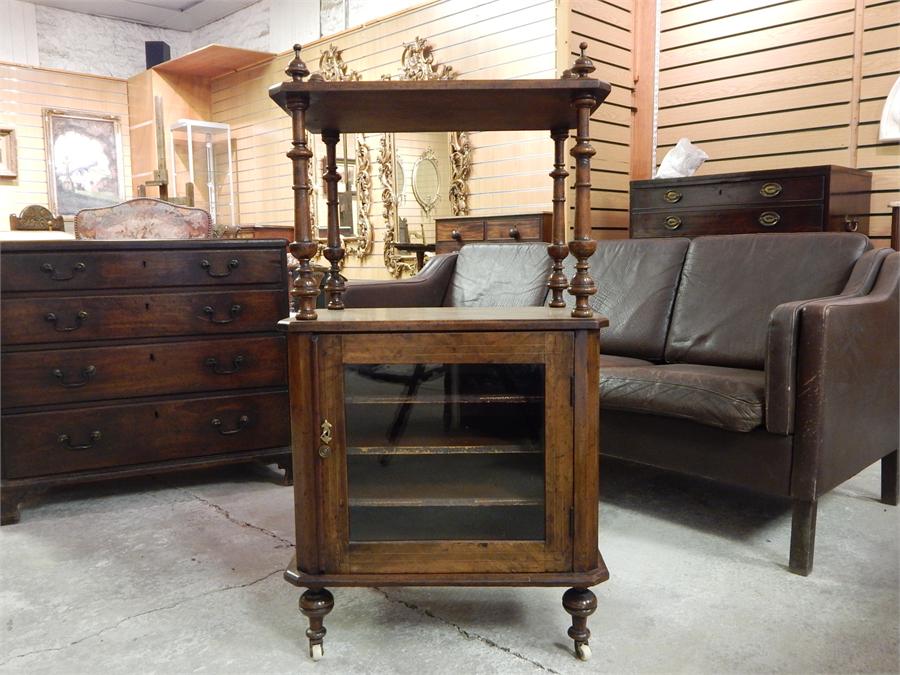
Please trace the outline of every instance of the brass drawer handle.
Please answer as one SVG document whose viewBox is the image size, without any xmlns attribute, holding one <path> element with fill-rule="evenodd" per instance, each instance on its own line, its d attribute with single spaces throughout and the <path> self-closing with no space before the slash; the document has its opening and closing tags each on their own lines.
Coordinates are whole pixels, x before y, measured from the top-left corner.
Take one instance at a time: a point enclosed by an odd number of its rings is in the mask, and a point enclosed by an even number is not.
<svg viewBox="0 0 900 675">
<path fill-rule="evenodd" d="M 211 323 L 221 325 L 230 323 L 236 320 L 236 318 L 240 315 L 242 308 L 240 304 L 233 304 L 229 310 L 230 318 L 226 319 L 215 319 L 216 310 L 211 306 L 205 306 L 202 311 L 207 316 L 199 318 L 204 318 Z"/>
<path fill-rule="evenodd" d="M 72 266 L 72 271 L 66 276 L 60 276 L 57 269 L 51 263 L 45 263 L 41 265 L 41 271 L 50 275 L 50 279 L 54 281 L 64 281 L 71 280 L 77 272 L 85 272 L 87 265 L 83 262 L 78 262 Z"/>
<path fill-rule="evenodd" d="M 212 426 L 216 428 L 221 435 L 232 435 L 241 432 L 249 423 L 249 417 L 246 415 L 242 415 L 238 419 L 234 429 L 227 430 L 223 428 L 223 421 L 219 418 L 213 418 L 211 421 Z"/>
<path fill-rule="evenodd" d="M 683 198 L 683 194 L 678 191 L 674 190 L 669 190 L 664 193 L 664 200 L 669 203 L 673 204 L 678 202 Z"/>
<path fill-rule="evenodd" d="M 520 232 L 516 226 L 512 226 L 514 227 L 509 228 L 508 233 L 509 237 L 518 241 L 521 237 Z"/>
<path fill-rule="evenodd" d="M 777 212 L 771 211 L 766 211 L 761 213 L 758 219 L 759 224 L 765 227 L 773 227 L 779 223 L 782 217 Z"/>
<path fill-rule="evenodd" d="M 674 216 L 670 216 L 665 219 L 664 224 L 667 229 L 672 230 L 676 230 L 681 227 L 683 221 L 680 217 Z"/>
<path fill-rule="evenodd" d="M 219 366 L 218 361 L 215 357 L 208 357 L 205 361 L 205 365 L 210 368 L 211 368 L 214 373 L 220 375 L 228 375 L 236 373 L 241 369 L 245 361 L 245 357 L 242 355 L 235 355 L 232 360 L 232 368 L 230 369 L 223 368 Z"/>
<path fill-rule="evenodd" d="M 59 384 L 66 388 L 78 388 L 86 385 L 91 378 L 96 374 L 96 368 L 92 365 L 88 365 L 80 370 L 81 379 L 68 382 L 65 381 L 65 376 L 62 370 L 58 368 L 53 369 L 51 372 L 53 376 L 59 380 Z"/>
<path fill-rule="evenodd" d="M 200 261 L 200 265 L 207 273 L 209 277 L 218 278 L 228 277 L 232 271 L 238 268 L 240 263 L 238 259 L 232 259 L 227 262 L 227 270 L 223 272 L 212 272 L 210 260 L 204 259 Z"/>
<path fill-rule="evenodd" d="M 759 191 L 760 195 L 767 198 L 774 198 L 781 194 L 783 190 L 783 186 L 776 182 L 767 182 L 762 185 Z"/>
<path fill-rule="evenodd" d="M 859 228 L 859 221 L 857 218 L 847 215 L 849 216 L 845 216 L 845 230 L 849 232 L 857 232 Z"/>
<path fill-rule="evenodd" d="M 45 315 L 45 320 L 53 324 L 54 330 L 57 332 L 70 332 L 79 329 L 87 319 L 88 315 L 86 311 L 82 310 L 77 313 L 74 321 L 74 325 L 59 327 L 59 318 L 54 312 L 50 312 Z"/>
<path fill-rule="evenodd" d="M 453 240 L 460 241 L 462 240 L 462 236 L 461 234 L 458 230 L 454 229 L 451 233 L 451 237 Z"/>
<path fill-rule="evenodd" d="M 74 451 L 91 449 L 101 438 L 101 433 L 99 430 L 95 430 L 90 433 L 88 442 L 80 445 L 72 445 L 71 438 L 68 434 L 63 433 L 58 435 L 58 442 L 63 445 L 65 449 Z"/>
</svg>

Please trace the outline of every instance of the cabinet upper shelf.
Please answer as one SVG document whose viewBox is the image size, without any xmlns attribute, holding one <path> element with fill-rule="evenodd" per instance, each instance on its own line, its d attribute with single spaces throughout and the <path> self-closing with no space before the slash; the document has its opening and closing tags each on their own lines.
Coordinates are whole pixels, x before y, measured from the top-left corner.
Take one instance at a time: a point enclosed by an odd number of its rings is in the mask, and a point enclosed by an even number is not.
<svg viewBox="0 0 900 675">
<path fill-rule="evenodd" d="M 595 100 L 592 110 L 597 108 L 610 92 L 610 84 L 593 78 L 513 80 L 352 81 L 291 81 L 271 86 L 269 96 L 286 112 L 288 98 L 293 95 L 308 97 L 309 105 L 305 115 L 307 129 L 315 134 L 327 129 L 346 133 L 385 132 L 422 132 L 464 130 L 482 131 L 574 129 L 577 125 L 577 115 L 572 99 L 589 96 Z"/>
</svg>

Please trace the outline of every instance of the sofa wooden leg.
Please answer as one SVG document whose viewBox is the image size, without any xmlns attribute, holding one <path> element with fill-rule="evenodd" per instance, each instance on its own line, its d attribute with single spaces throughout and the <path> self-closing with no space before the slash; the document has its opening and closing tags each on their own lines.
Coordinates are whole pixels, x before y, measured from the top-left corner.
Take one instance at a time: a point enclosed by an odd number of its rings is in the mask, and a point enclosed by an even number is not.
<svg viewBox="0 0 900 675">
<path fill-rule="evenodd" d="M 806 577 L 812 571 L 814 554 L 817 506 L 817 500 L 802 500 L 798 499 L 793 501 L 792 525 L 790 551 L 789 571 Z"/>
<path fill-rule="evenodd" d="M 896 450 L 895 451 L 883 457 L 881 461 L 881 502 L 889 505 L 898 506 L 898 483 L 900 483 L 900 462 L 898 462 L 898 454 L 900 451 Z"/>
</svg>

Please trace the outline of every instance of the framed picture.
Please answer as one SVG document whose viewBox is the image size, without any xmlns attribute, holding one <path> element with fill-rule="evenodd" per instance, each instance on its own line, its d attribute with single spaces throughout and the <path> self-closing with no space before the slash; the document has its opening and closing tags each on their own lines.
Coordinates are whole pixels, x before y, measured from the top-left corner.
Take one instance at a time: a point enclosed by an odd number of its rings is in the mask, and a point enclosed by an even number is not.
<svg viewBox="0 0 900 675">
<path fill-rule="evenodd" d="M 17 158 L 15 129 L 13 128 L 0 126 L 0 178 L 13 178 L 17 176 Z"/>
<path fill-rule="evenodd" d="M 113 205 L 125 200 L 124 172 L 119 117 L 68 110 L 44 109 L 43 114 L 48 166 L 49 199 L 51 210 L 59 215 L 70 216 L 83 209 Z"/>
</svg>

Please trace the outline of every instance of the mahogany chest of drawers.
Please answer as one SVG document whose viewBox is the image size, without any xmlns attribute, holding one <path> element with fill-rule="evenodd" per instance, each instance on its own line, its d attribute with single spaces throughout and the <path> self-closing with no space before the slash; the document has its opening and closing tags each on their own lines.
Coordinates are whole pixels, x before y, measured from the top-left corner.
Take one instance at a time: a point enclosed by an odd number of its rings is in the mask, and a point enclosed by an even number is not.
<svg viewBox="0 0 900 675">
<path fill-rule="evenodd" d="M 630 237 L 691 236 L 764 232 L 837 231 L 858 231 L 867 234 L 871 179 L 870 172 L 836 166 L 816 166 L 799 168 L 699 176 L 674 179 L 632 181 L 630 185 Z"/>
<path fill-rule="evenodd" d="M 287 273 L 284 241 L 199 240 L 181 241 L 107 241 L 19 242 L 5 244 L 0 255 L 2 339 L 0 382 L 2 413 L 2 524 L 17 522 L 21 496 L 31 487 L 261 459 L 287 464 L 290 441 L 285 338 L 275 331 L 277 322 L 288 315 Z"/>
<path fill-rule="evenodd" d="M 435 252 L 439 254 L 457 251 L 463 244 L 479 241 L 504 242 L 527 241 L 551 241 L 552 227 L 552 214 L 548 212 L 539 213 L 478 217 L 467 216 L 435 219 L 436 235 L 436 245 Z"/>
</svg>

